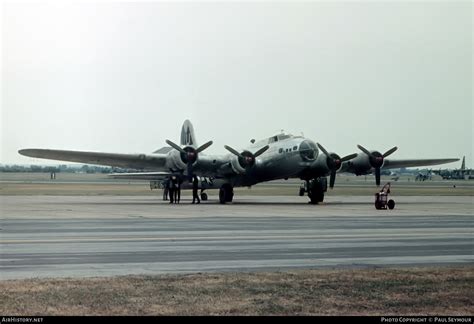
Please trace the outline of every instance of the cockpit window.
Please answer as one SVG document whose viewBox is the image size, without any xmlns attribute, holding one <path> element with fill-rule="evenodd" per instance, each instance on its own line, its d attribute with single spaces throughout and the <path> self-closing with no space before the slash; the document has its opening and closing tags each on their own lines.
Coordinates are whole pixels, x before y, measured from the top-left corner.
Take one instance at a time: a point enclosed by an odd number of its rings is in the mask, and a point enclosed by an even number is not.
<svg viewBox="0 0 474 324">
<path fill-rule="evenodd" d="M 286 134 L 282 133 L 268 138 L 268 144 L 273 143 L 284 140 L 291 138 L 295 137 L 294 136 L 290 134 Z"/>
<path fill-rule="evenodd" d="M 270 136 L 268 143 L 273 143 L 278 141 L 278 136 L 272 136 L 271 138 Z"/>
<path fill-rule="evenodd" d="M 278 139 L 279 141 L 290 138 L 291 136 L 292 135 L 282 134 L 280 135 L 278 135 Z"/>
</svg>

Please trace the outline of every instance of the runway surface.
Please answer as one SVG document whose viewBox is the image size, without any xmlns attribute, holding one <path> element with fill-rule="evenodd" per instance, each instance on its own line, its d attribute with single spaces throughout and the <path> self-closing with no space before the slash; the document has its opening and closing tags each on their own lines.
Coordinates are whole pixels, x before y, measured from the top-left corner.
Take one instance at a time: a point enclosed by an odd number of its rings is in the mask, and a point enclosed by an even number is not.
<svg viewBox="0 0 474 324">
<path fill-rule="evenodd" d="M 395 210 L 375 210 L 371 197 L 328 196 L 324 204 L 316 206 L 307 204 L 307 197 L 256 197 L 246 196 L 236 197 L 235 202 L 228 205 L 221 205 L 214 201 L 191 206 L 189 197 L 179 205 L 171 205 L 149 196 L 0 196 L 1 221 L 0 226 L 0 279 L 43 277 L 73 277 L 220 271 L 284 270 L 290 268 L 398 266 L 458 264 L 474 264 L 473 197 L 398 197 Z"/>
</svg>

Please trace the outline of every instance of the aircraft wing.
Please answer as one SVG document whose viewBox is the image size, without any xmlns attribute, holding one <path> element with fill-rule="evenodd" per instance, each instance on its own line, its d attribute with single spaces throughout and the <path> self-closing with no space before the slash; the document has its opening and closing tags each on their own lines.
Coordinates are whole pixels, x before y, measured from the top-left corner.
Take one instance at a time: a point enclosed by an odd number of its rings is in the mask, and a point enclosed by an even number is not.
<svg viewBox="0 0 474 324">
<path fill-rule="evenodd" d="M 459 161 L 459 159 L 453 158 L 451 159 L 423 159 L 401 160 L 393 160 L 385 159 L 384 164 L 382 168 L 385 169 L 400 168 L 409 167 L 413 167 L 428 166 L 449 163 Z"/>
<path fill-rule="evenodd" d="M 55 160 L 75 162 L 89 164 L 102 165 L 125 168 L 138 169 L 154 169 L 154 170 L 165 167 L 166 159 L 164 155 L 128 154 L 108 153 L 79 151 L 55 150 L 45 149 L 24 149 L 19 151 L 20 154 L 31 157 Z"/>
<path fill-rule="evenodd" d="M 117 179 L 123 179 L 142 180 L 164 180 L 171 175 L 171 173 L 165 172 L 136 172 L 134 173 L 114 173 L 107 175 L 110 177 Z"/>
</svg>

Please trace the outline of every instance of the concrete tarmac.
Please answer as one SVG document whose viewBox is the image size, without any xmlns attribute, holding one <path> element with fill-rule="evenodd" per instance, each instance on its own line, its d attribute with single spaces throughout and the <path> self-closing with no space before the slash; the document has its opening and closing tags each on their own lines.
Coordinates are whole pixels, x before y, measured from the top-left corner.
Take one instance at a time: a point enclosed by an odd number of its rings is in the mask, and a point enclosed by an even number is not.
<svg viewBox="0 0 474 324">
<path fill-rule="evenodd" d="M 307 197 L 286 196 L 274 197 L 236 196 L 233 204 L 220 205 L 215 200 L 192 205 L 188 196 L 178 205 L 171 205 L 154 197 L 144 196 L 0 196 L 0 279 L 44 277 L 77 277 L 195 272 L 282 270 L 300 268 L 339 267 L 373 267 L 459 264 L 474 265 L 474 239 L 473 197 L 442 196 L 397 197 L 395 210 L 375 210 L 372 197 L 328 196 L 324 204 L 315 206 L 307 203 Z"/>
</svg>

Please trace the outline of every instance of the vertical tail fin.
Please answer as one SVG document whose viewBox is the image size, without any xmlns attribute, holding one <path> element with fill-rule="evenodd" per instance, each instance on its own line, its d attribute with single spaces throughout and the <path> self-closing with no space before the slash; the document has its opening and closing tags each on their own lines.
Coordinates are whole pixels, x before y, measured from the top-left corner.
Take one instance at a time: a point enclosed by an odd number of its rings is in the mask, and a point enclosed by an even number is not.
<svg viewBox="0 0 474 324">
<path fill-rule="evenodd" d="M 463 156 L 462 165 L 461 166 L 461 170 L 465 170 L 465 156 Z"/>
<path fill-rule="evenodd" d="M 189 120 L 185 120 L 182 127 L 181 133 L 180 144 L 183 146 L 192 146 L 197 147 L 197 144 L 195 136 L 194 129 L 192 124 Z"/>
</svg>

